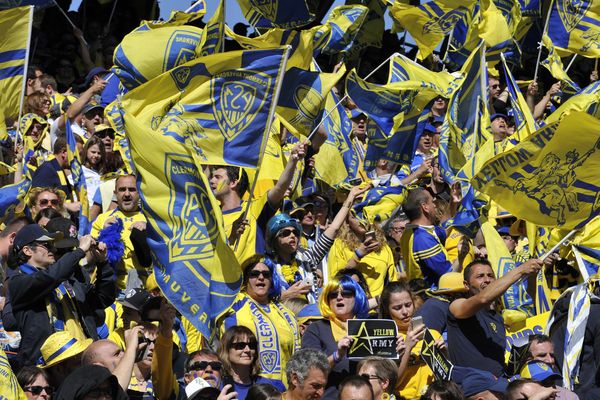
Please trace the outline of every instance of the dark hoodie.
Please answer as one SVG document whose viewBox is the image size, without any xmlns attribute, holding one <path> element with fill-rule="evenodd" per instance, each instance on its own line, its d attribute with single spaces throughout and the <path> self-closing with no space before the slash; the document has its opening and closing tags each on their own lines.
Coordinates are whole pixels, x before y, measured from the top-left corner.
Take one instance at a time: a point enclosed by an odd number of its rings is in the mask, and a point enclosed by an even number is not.
<svg viewBox="0 0 600 400">
<path fill-rule="evenodd" d="M 113 400 L 128 400 L 127 396 L 120 386 L 117 379 L 107 368 L 96 365 L 86 365 L 78 368 L 68 375 L 59 388 L 55 400 L 82 400 L 87 393 L 99 386 L 107 380 L 109 381 L 113 390 Z"/>
</svg>

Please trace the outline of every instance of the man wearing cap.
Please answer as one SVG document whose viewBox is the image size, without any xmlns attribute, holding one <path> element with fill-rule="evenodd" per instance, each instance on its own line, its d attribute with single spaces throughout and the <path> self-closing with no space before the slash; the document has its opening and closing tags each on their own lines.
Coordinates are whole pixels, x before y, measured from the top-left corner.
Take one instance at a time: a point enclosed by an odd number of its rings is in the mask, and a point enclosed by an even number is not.
<svg viewBox="0 0 600 400">
<path fill-rule="evenodd" d="M 508 128 L 508 123 L 507 125 L 508 117 L 504 114 L 497 113 L 491 115 L 490 120 L 491 118 L 491 128 L 494 140 L 496 144 L 502 143 L 509 135 Z"/>
<path fill-rule="evenodd" d="M 490 372 L 470 367 L 464 367 L 456 366 L 452 369 L 451 376 L 451 380 L 458 384 L 461 388 L 467 400 L 499 400 L 503 399 L 503 395 L 508 385 L 508 381 L 504 378 L 499 378 L 495 376 Z"/>
<path fill-rule="evenodd" d="M 495 308 L 495 302 L 510 286 L 520 279 L 535 276 L 542 266 L 542 260 L 532 259 L 496 279 L 491 265 L 486 259 L 472 261 L 464 270 L 464 285 L 469 290 L 467 298 L 460 298 L 453 301 L 449 307 L 449 315 L 447 324 L 448 336 L 448 347 L 450 359 L 454 365 L 463 366 L 477 365 L 480 369 L 488 371 L 497 376 L 503 374 L 505 362 L 506 333 L 502 316 Z"/>
<path fill-rule="evenodd" d="M 86 313 L 86 309 L 103 309 L 114 300 L 114 291 L 111 298 L 106 297 L 111 285 L 104 280 L 100 280 L 98 290 L 92 290 L 94 286 L 73 285 L 66 281 L 79 269 L 79 262 L 93 249 L 89 256 L 101 260 L 105 260 L 105 248 L 103 244 L 96 245 L 91 236 L 85 236 L 78 240 L 74 239 L 73 244 L 76 249 L 64 255 L 56 262 L 54 241 L 62 235 L 48 232 L 37 224 L 24 226 L 17 234 L 14 243 L 17 261 L 20 265 L 15 274 L 9 278 L 9 295 L 17 327 L 22 336 L 21 347 L 17 360 L 20 365 L 33 365 L 40 356 L 40 348 L 45 339 L 54 331 L 69 331 L 78 341 L 88 337 L 97 338 L 96 326 L 101 324 L 93 313 Z"/>
<path fill-rule="evenodd" d="M 562 384 L 562 376 L 556 371 L 555 366 L 541 361 L 532 360 L 523 366 L 520 372 L 521 379 L 530 379 L 538 382 L 546 388 L 551 388 L 556 390 L 555 397 L 556 400 L 578 400 L 579 398 L 575 393 L 561 386 Z"/>
<path fill-rule="evenodd" d="M 71 196 L 72 188 L 68 180 L 65 170 L 69 168 L 69 163 L 67 157 L 67 145 L 65 137 L 60 137 L 53 143 L 53 157 L 51 157 L 41 165 L 39 167 L 35 172 L 32 178 L 31 187 L 55 187 L 61 190 L 69 197 Z"/>
<path fill-rule="evenodd" d="M 429 169 L 431 161 L 430 161 L 434 155 L 433 144 L 433 138 L 436 133 L 436 129 L 431 123 L 427 123 L 424 128 L 418 142 L 416 151 L 410 169 L 412 173 L 418 170 L 421 165 L 427 161 L 428 163 L 428 169 Z"/>
</svg>

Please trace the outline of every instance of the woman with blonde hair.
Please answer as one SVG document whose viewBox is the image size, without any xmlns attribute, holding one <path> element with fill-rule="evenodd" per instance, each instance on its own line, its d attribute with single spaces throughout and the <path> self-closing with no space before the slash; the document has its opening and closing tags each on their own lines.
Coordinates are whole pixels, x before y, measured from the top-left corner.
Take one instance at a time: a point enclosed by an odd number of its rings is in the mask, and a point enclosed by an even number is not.
<svg viewBox="0 0 600 400">
<path fill-rule="evenodd" d="M 45 119 L 47 119 L 50 112 L 51 101 L 50 97 L 46 94 L 42 92 L 35 92 L 28 96 L 25 102 L 24 107 L 24 113 L 33 113 Z"/>
<path fill-rule="evenodd" d="M 395 396 L 394 394 L 398 376 L 398 372 L 396 364 L 391 360 L 383 357 L 371 356 L 360 361 L 357 366 L 358 374 L 369 380 L 374 392 L 374 400 L 395 400 Z"/>
<path fill-rule="evenodd" d="M 32 218 L 35 219 L 42 209 L 51 208 L 59 212 L 63 216 L 68 216 L 65 207 L 66 194 L 62 190 L 51 187 L 35 187 L 30 189 L 28 196 L 28 200 L 27 204 L 31 213 Z"/>
<path fill-rule="evenodd" d="M 383 231 L 377 226 L 365 220 L 359 219 L 352 211 L 347 217 L 331 249 L 328 257 L 329 277 L 333 277 L 339 271 L 345 268 L 354 268 L 361 272 L 365 278 L 371 295 L 376 298 L 380 295 L 386 283 L 396 281 L 397 277 L 393 253 L 388 245 Z"/>
</svg>

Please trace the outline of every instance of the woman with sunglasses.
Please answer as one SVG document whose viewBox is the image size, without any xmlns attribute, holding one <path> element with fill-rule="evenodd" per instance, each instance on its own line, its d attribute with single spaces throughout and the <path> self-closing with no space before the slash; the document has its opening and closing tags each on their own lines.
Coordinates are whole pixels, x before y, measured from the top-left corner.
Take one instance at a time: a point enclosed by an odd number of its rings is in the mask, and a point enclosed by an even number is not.
<svg viewBox="0 0 600 400">
<path fill-rule="evenodd" d="M 433 373 L 419 355 L 426 326 L 422 323 L 413 325 L 412 319 L 416 310 L 413 295 L 408 284 L 403 281 L 389 283 L 383 291 L 380 298 L 380 317 L 384 319 L 392 319 L 396 324 L 405 344 L 405 349 L 401 356 L 398 371 L 398 381 L 395 388 L 400 396 L 409 399 L 418 399 L 429 384 L 433 382 Z M 434 330 L 429 330 L 437 341 L 442 336 Z"/>
<path fill-rule="evenodd" d="M 337 399 L 338 391 L 337 386 L 346 377 L 355 373 L 357 364 L 348 360 L 346 354 L 352 340 L 347 334 L 347 321 L 353 318 L 366 316 L 368 311 L 368 302 L 367 297 L 358 283 L 348 276 L 343 276 L 339 278 L 332 278 L 325 286 L 319 298 L 319 308 L 324 319 L 312 322 L 302 337 L 302 347 L 321 350 L 327 354 L 329 363 L 332 367 L 322 399 Z"/>
<path fill-rule="evenodd" d="M 395 396 L 394 393 L 398 376 L 398 372 L 396 364 L 391 360 L 383 357 L 371 356 L 360 361 L 357 366 L 358 374 L 368 379 L 373 389 L 375 400 L 395 400 Z"/>
<path fill-rule="evenodd" d="M 51 400 L 54 392 L 54 388 L 48 384 L 49 379 L 47 374 L 44 370 L 34 366 L 26 366 L 20 370 L 17 376 L 17 380 L 22 389 L 23 389 L 28 400 Z"/>
<path fill-rule="evenodd" d="M 287 299 L 306 295 L 307 300 L 311 303 L 316 303 L 319 287 L 318 276 L 323 274 L 317 269 L 333 244 L 339 229 L 346 218 L 353 204 L 355 198 L 368 189 L 368 187 L 363 188 L 353 187 L 334 219 L 316 241 L 313 246 L 307 249 L 300 246 L 300 240 L 302 228 L 297 220 L 286 214 L 279 214 L 270 219 L 267 225 L 267 247 L 269 251 L 269 256 L 276 265 L 276 271 L 281 279 L 283 288 L 282 299 Z"/>
<path fill-rule="evenodd" d="M 237 393 L 237 399 L 241 400 L 245 399 L 250 388 L 255 385 L 261 383 L 270 383 L 270 381 L 259 376 L 260 369 L 260 365 L 258 357 L 258 342 L 253 332 L 248 328 L 244 326 L 232 326 L 222 336 L 219 344 L 218 353 L 223 364 L 224 384 L 231 384 L 233 387 L 233 391 Z"/>
<path fill-rule="evenodd" d="M 300 336 L 297 322 L 294 314 L 279 301 L 281 290 L 281 283 L 278 275 L 274 274 L 275 266 L 271 260 L 258 255 L 248 260 L 243 269 L 243 281 L 240 293 L 230 308 L 219 322 L 222 334 L 232 327 L 239 325 L 247 327 L 255 336 L 258 340 L 258 354 L 260 354 L 260 369 L 259 376 L 267 379 L 281 391 L 285 391 L 287 383 L 285 371 L 285 365 L 295 350 L 300 349 Z"/>
<path fill-rule="evenodd" d="M 65 208 L 65 204 L 66 194 L 61 190 L 56 188 L 46 187 L 34 187 L 29 191 L 28 206 L 33 219 L 36 219 L 37 215 L 44 209 L 51 208 L 57 211 L 62 216 L 69 216 Z"/>
</svg>

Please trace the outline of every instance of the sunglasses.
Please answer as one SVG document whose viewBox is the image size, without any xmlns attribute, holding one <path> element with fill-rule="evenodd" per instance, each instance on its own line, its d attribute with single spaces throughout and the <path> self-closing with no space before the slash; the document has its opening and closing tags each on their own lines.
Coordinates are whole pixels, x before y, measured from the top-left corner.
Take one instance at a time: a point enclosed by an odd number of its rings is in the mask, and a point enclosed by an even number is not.
<svg viewBox="0 0 600 400">
<path fill-rule="evenodd" d="M 292 234 L 293 234 L 297 237 L 299 237 L 299 233 L 298 230 L 294 229 L 288 229 L 284 230 L 281 230 L 277 235 L 277 237 L 282 238 L 284 238 L 289 236 Z"/>
<path fill-rule="evenodd" d="M 55 389 L 51 386 L 26 386 L 28 387 L 24 387 L 24 391 L 32 393 L 34 395 L 40 395 L 44 390 L 47 394 L 52 395 Z"/>
<path fill-rule="evenodd" d="M 265 279 L 269 279 L 273 276 L 272 275 L 271 271 L 267 270 L 253 270 L 249 272 L 248 277 L 251 278 L 259 278 L 261 274 Z"/>
<path fill-rule="evenodd" d="M 376 375 L 373 375 L 364 373 L 365 374 L 360 374 L 360 376 L 368 380 L 377 380 L 381 379 Z"/>
<path fill-rule="evenodd" d="M 257 342 L 255 341 L 252 341 L 248 342 L 237 342 L 231 343 L 231 348 L 235 349 L 236 350 L 243 350 L 247 347 L 251 350 L 257 350 Z"/>
<path fill-rule="evenodd" d="M 95 132 L 94 135 L 99 138 L 102 139 L 109 137 L 110 139 L 114 139 L 115 135 L 116 134 L 112 131 L 107 129 L 99 132 Z"/>
<path fill-rule="evenodd" d="M 207 367 L 210 366 L 212 370 L 216 371 L 220 371 L 222 367 L 222 363 L 220 362 L 214 361 L 210 362 L 204 361 L 199 361 L 201 362 L 196 362 L 191 365 L 190 364 L 189 370 L 193 370 L 200 371 L 206 370 Z"/>
<path fill-rule="evenodd" d="M 56 248 L 52 243 L 46 242 L 34 242 L 29 246 L 34 247 L 41 247 L 45 249 L 49 252 L 56 252 L 57 249 Z"/>
<path fill-rule="evenodd" d="M 59 204 L 59 200 L 57 199 L 40 199 L 37 203 L 41 206 L 48 206 L 48 204 L 51 204 L 53 206 L 58 206 Z"/>
<path fill-rule="evenodd" d="M 342 297 L 345 298 L 351 298 L 355 296 L 355 294 L 353 291 L 349 290 L 344 290 L 340 291 L 337 291 L 329 293 L 328 298 L 330 300 L 338 299 L 337 298 L 338 296 L 341 292 Z"/>
</svg>

